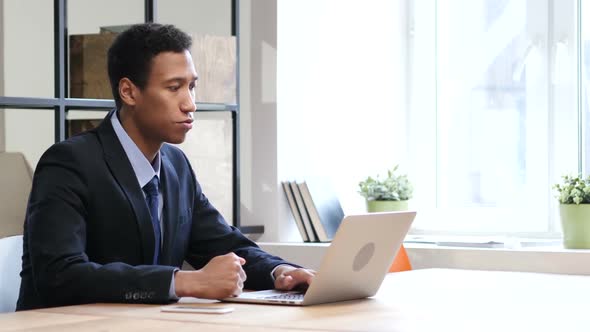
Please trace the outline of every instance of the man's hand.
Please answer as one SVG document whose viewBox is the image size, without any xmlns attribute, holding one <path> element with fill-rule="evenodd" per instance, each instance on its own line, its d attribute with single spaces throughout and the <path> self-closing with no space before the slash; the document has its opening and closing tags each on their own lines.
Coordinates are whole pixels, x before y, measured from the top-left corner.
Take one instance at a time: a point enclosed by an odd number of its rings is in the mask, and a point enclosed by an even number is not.
<svg viewBox="0 0 590 332">
<path fill-rule="evenodd" d="M 291 290 L 297 287 L 307 288 L 312 281 L 316 273 L 314 270 L 299 268 L 294 267 L 289 265 L 281 265 L 274 270 L 275 284 L 275 288 L 281 290 Z"/>
<path fill-rule="evenodd" d="M 217 299 L 235 296 L 241 294 L 247 276 L 241 266 L 245 264 L 245 259 L 240 257 L 233 253 L 230 253 L 225 255 L 213 257 L 202 269 L 195 271 L 179 271 L 174 275 L 176 295 L 179 297 L 187 296 L 211 299 Z"/>
</svg>

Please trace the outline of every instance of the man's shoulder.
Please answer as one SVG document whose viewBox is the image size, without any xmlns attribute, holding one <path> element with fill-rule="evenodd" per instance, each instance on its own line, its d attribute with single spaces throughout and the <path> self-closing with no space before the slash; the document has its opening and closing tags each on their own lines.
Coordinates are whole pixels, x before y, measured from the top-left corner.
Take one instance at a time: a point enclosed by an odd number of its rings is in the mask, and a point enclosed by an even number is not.
<svg viewBox="0 0 590 332">
<path fill-rule="evenodd" d="M 86 149 L 94 147 L 99 147 L 98 140 L 97 136 L 95 131 L 87 131 L 80 134 L 71 137 L 63 141 L 59 142 L 53 145 L 61 146 L 76 150 L 81 149 Z"/>
<path fill-rule="evenodd" d="M 48 158 L 57 157 L 55 156 L 62 157 L 68 156 L 71 158 L 84 158 L 86 157 L 95 158 L 96 154 L 100 149 L 100 145 L 94 132 L 90 131 L 69 138 L 63 141 L 54 144 L 49 148 L 45 152 L 41 158 L 41 161 Z"/>
</svg>

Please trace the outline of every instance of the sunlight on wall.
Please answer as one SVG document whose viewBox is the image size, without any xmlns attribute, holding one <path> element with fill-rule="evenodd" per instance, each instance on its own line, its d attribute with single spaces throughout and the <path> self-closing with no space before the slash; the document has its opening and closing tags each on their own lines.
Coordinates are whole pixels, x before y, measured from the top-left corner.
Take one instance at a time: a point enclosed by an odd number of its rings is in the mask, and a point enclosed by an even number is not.
<svg viewBox="0 0 590 332">
<path fill-rule="evenodd" d="M 278 3 L 278 59 L 277 63 L 278 135 L 278 174 L 280 180 L 303 180 L 311 176 L 325 176 L 333 181 L 345 212 L 364 211 L 364 202 L 357 192 L 357 183 L 369 175 L 382 174 L 395 163 L 404 164 L 406 153 L 406 83 L 405 49 L 406 36 L 405 7 L 397 1 L 377 0 L 368 1 L 304 0 L 295 2 L 286 1 Z"/>
</svg>

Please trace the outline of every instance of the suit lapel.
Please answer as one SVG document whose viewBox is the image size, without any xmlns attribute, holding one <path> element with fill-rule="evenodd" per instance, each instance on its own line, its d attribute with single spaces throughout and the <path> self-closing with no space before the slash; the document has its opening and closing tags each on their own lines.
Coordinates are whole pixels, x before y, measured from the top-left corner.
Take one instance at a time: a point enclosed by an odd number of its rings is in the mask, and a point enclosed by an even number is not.
<svg viewBox="0 0 590 332">
<path fill-rule="evenodd" d="M 125 152 L 115 133 L 111 123 L 111 116 L 115 116 L 112 110 L 105 118 L 96 130 L 103 147 L 105 159 L 110 170 L 113 176 L 119 184 L 122 190 L 125 194 L 134 212 L 140 235 L 142 244 L 143 264 L 152 264 L 154 252 L 154 233 L 150 215 L 147 206 L 142 189 L 139 186 L 136 176 Z"/>
<path fill-rule="evenodd" d="M 161 149 L 161 174 L 163 190 L 162 192 L 164 200 L 162 215 L 164 231 L 164 242 L 162 248 L 161 263 L 167 265 L 173 265 L 172 259 L 173 245 L 174 241 L 173 240 L 176 236 L 176 232 L 178 227 L 179 213 L 179 182 L 177 174 L 172 164 L 163 151 L 165 149 Z"/>
</svg>

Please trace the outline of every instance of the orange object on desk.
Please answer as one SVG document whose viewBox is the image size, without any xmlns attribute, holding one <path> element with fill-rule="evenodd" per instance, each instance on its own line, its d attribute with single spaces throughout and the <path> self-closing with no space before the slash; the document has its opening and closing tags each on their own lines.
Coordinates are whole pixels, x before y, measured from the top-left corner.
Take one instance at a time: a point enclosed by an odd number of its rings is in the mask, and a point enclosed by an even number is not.
<svg viewBox="0 0 590 332">
<path fill-rule="evenodd" d="M 413 270 L 411 265 L 405 248 L 402 244 L 391 266 L 390 267 L 389 272 L 397 272 Z"/>
</svg>

